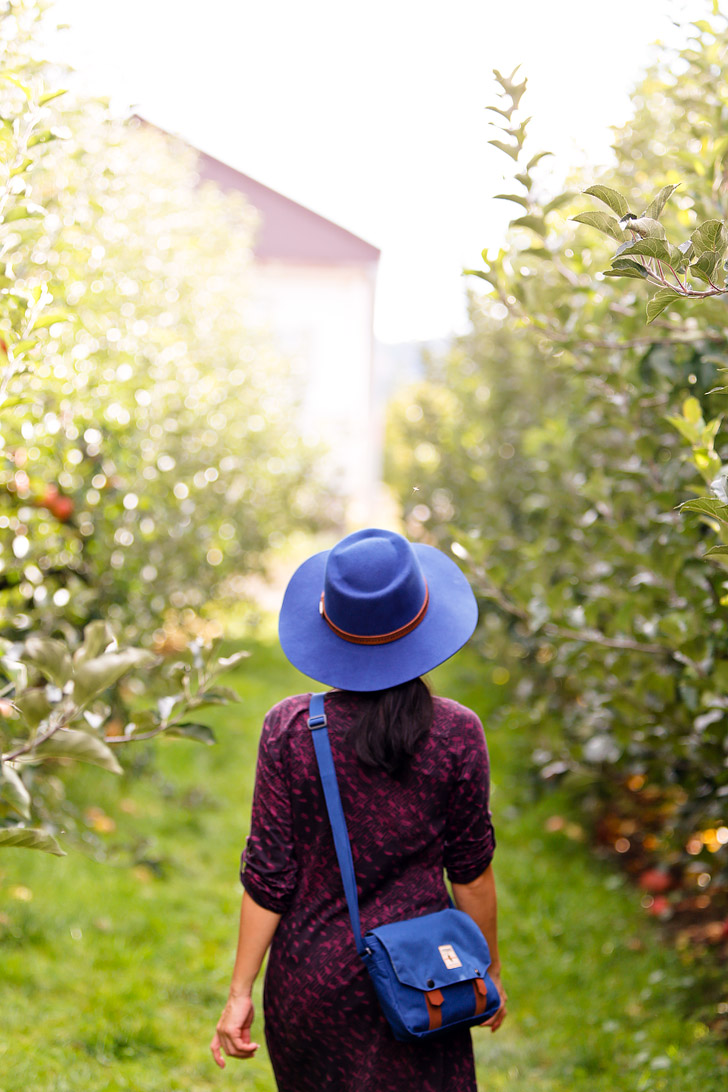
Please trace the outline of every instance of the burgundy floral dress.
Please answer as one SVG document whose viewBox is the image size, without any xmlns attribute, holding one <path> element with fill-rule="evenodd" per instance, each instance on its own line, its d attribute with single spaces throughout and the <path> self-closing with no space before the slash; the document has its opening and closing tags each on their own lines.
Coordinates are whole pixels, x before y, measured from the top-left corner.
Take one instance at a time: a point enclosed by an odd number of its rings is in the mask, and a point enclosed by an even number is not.
<svg viewBox="0 0 728 1092">
<path fill-rule="evenodd" d="M 429 1044 L 395 1041 L 355 947 L 307 719 L 309 694 L 284 699 L 266 715 L 260 743 L 250 833 L 244 854 L 241 880 L 256 903 L 282 916 L 270 950 L 264 989 L 265 1034 L 279 1092 L 437 1092 L 477 1092 L 471 1041 L 467 1028 Z M 489 762 L 482 724 L 473 712 L 452 700 L 435 697 L 433 724 L 401 781 L 361 764 L 344 736 L 358 714 L 357 694 L 334 691 L 326 697 L 329 734 L 352 847 L 363 933 L 376 925 L 430 913 L 448 906 L 443 870 L 452 882 L 469 883 L 488 866 L 496 846 L 489 808 Z"/>
</svg>

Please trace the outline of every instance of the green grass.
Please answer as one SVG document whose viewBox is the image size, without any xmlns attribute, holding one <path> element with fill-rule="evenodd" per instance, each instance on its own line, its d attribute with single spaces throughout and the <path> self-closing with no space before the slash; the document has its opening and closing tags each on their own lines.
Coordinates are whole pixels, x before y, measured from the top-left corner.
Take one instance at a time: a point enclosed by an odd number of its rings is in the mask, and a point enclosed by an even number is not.
<svg viewBox="0 0 728 1092">
<path fill-rule="evenodd" d="M 282 695 L 310 687 L 271 647 L 257 646 L 234 680 L 245 701 L 212 717 L 220 742 L 215 749 L 177 740 L 159 746 L 151 769 L 142 777 L 117 779 L 89 768 L 77 782 L 78 799 L 102 806 L 118 827 L 101 838 L 124 847 L 118 862 L 100 863 L 76 852 L 61 860 L 26 851 L 4 850 L 0 860 L 0 1092 L 159 1092 L 245 1089 L 272 1092 L 275 1086 L 263 1048 L 256 1059 L 217 1071 L 207 1049 L 226 990 L 232 962 L 239 900 L 238 861 L 246 830 L 259 725 L 263 712 Z M 480 1089 L 486 1092 L 718 1092 L 726 1087 L 728 1056 L 707 1030 L 711 1009 L 700 967 L 661 945 L 654 923 L 641 910 L 638 893 L 580 843 L 562 832 L 546 833 L 544 821 L 555 812 L 570 818 L 566 799 L 559 792 L 534 802 L 525 790 L 524 741 L 510 728 L 488 730 L 493 770 L 502 953 L 510 1014 L 501 1032 L 475 1031 Z M 435 687 L 477 708 L 486 723 L 499 698 L 497 689 L 480 681 L 483 674 L 476 659 L 465 654 L 433 675 Z"/>
</svg>

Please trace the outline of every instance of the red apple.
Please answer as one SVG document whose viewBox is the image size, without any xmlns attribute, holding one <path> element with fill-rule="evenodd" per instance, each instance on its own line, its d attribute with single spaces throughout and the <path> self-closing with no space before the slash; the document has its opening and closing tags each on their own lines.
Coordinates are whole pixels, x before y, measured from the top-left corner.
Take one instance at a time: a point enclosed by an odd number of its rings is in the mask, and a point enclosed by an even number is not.
<svg viewBox="0 0 728 1092">
<path fill-rule="evenodd" d="M 72 516 L 74 509 L 74 502 L 72 498 L 63 495 L 59 495 L 50 502 L 47 506 L 54 516 L 61 522 L 65 522 Z"/>
<path fill-rule="evenodd" d="M 673 885 L 672 877 L 669 872 L 664 869 L 658 868 L 650 868 L 641 873 L 638 882 L 640 887 L 651 894 L 661 894 L 671 889 Z"/>
</svg>

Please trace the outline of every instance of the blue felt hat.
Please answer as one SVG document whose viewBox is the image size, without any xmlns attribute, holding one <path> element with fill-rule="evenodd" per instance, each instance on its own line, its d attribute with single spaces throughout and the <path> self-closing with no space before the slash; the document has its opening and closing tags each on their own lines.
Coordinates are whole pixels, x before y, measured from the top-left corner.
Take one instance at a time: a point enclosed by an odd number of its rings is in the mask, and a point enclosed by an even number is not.
<svg viewBox="0 0 728 1092">
<path fill-rule="evenodd" d="M 279 620 L 279 638 L 287 659 L 307 676 L 336 688 L 358 691 L 381 690 L 423 675 L 448 659 L 468 641 L 477 623 L 477 601 L 459 566 L 437 548 L 411 543 L 394 532 L 372 528 L 352 533 L 331 549 L 308 558 L 295 572 L 285 592 Z"/>
</svg>

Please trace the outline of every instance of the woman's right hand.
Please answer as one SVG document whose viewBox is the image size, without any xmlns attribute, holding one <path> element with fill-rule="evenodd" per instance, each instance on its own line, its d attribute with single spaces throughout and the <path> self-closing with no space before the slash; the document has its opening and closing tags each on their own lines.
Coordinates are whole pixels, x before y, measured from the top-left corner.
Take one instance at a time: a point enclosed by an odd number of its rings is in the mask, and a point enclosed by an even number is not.
<svg viewBox="0 0 728 1092">
<path fill-rule="evenodd" d="M 251 997 L 247 995 L 231 995 L 218 1022 L 215 1034 L 210 1044 L 210 1048 L 216 1063 L 220 1068 L 225 1068 L 225 1061 L 222 1055 L 244 1059 L 252 1057 L 259 1048 L 259 1044 L 250 1040 L 250 1027 L 254 1018 L 254 1009 Z"/>
</svg>

